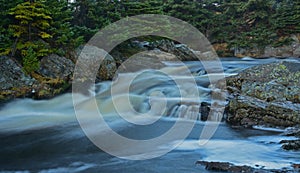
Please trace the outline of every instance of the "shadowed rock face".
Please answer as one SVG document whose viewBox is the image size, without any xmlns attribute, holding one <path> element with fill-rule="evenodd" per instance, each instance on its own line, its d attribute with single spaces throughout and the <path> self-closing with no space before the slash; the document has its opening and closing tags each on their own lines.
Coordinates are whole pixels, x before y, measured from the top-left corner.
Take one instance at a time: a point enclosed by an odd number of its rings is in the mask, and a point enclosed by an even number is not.
<svg viewBox="0 0 300 173">
<path fill-rule="evenodd" d="M 21 66 L 11 59 L 11 58 L 3 56 L 1 57 L 0 58 L 0 89 L 2 90 L 6 90 L 10 89 L 14 87 L 28 87 L 32 85 L 35 81 L 34 79 L 24 73 Z"/>
<path fill-rule="evenodd" d="M 38 82 L 33 78 L 23 72 L 22 68 L 17 62 L 10 58 L 5 56 L 1 56 L 3 57 L 0 57 L 0 101 L 3 100 L 7 100 L 16 97 L 26 96 L 31 94 L 31 88 L 32 86 L 37 84 Z"/>
<path fill-rule="evenodd" d="M 227 86 L 231 99 L 228 108 L 228 112 L 227 121 L 232 124 L 245 126 L 260 125 L 265 125 L 273 127 L 285 127 L 294 126 L 300 123 L 300 62 L 292 62 L 284 61 L 252 67 L 235 76 L 227 78 Z"/>
<path fill-rule="evenodd" d="M 279 143 L 283 144 L 282 147 L 283 149 L 288 150 L 300 150 L 300 139 L 296 139 L 298 140 L 283 140 Z"/>
</svg>

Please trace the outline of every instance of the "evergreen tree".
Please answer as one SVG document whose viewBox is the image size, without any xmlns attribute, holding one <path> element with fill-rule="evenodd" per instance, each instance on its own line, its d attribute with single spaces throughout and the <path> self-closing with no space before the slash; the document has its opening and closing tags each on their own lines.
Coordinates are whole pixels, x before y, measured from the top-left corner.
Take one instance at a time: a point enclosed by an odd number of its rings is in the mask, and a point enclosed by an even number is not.
<svg viewBox="0 0 300 173">
<path fill-rule="evenodd" d="M 50 12 L 51 14 L 52 20 L 50 24 L 51 26 L 49 30 L 51 33 L 52 37 L 50 40 L 50 44 L 54 51 L 59 54 L 65 56 L 65 55 L 73 50 L 81 44 L 83 43 L 83 37 L 78 35 L 75 30 L 73 26 L 71 24 L 72 19 L 73 19 L 71 6 L 69 5 L 67 1 L 53 0 L 47 0 L 46 2 L 45 0 L 45 5 Z"/>
<path fill-rule="evenodd" d="M 221 21 L 219 16 L 220 12 L 219 5 L 218 1 L 210 0 L 204 0 L 200 2 L 196 1 L 186 0 L 168 0 L 164 8 L 165 13 L 169 15 L 180 19 L 187 22 L 195 27 L 204 34 L 207 38 L 212 39 L 211 37 L 218 31 L 213 29 L 217 27 L 215 26 L 219 26 Z"/>
<path fill-rule="evenodd" d="M 38 70 L 40 67 L 40 63 L 37 57 L 37 55 L 35 51 L 34 51 L 32 47 L 29 47 L 28 50 L 25 51 L 23 61 L 23 69 L 25 73 L 29 74 L 33 73 L 33 72 Z"/>
<path fill-rule="evenodd" d="M 9 48 L 13 43 L 13 34 L 11 29 L 9 29 L 9 25 L 13 24 L 14 20 L 13 16 L 9 15 L 9 10 L 14 7 L 18 4 L 24 1 L 22 0 L 17 0 L 13 1 L 9 0 L 0 0 L 0 10 L 1 8 L 0 15 L 0 55 L 4 55 L 9 54 Z"/>
<path fill-rule="evenodd" d="M 273 14 L 273 24 L 275 28 L 277 31 L 278 36 L 287 36 L 294 33 L 300 33 L 300 2 L 298 1 L 284 0 L 282 1 L 277 3 L 276 6 L 276 12 L 274 16 Z"/>
<path fill-rule="evenodd" d="M 47 40 L 52 37 L 48 32 L 48 30 L 50 27 L 50 23 L 52 19 L 49 12 L 41 2 L 26 2 L 18 4 L 15 8 L 10 9 L 9 14 L 15 18 L 16 22 L 17 23 L 9 25 L 13 32 L 13 35 L 16 39 L 14 44 L 10 51 L 14 57 L 16 52 L 20 54 L 21 56 L 25 56 L 27 50 L 31 47 L 35 51 L 37 56 L 44 56 L 52 52 L 47 41 Z"/>
<path fill-rule="evenodd" d="M 124 0 L 119 2 L 120 4 L 121 11 L 122 17 L 126 17 L 131 16 L 142 14 L 161 14 L 163 13 L 162 8 L 162 2 L 158 0 Z"/>
</svg>

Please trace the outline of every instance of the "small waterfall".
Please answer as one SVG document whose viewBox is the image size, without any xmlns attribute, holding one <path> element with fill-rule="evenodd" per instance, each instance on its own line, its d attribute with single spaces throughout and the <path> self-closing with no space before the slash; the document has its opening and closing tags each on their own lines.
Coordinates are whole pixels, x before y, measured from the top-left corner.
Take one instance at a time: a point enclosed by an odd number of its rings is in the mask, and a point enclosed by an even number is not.
<svg viewBox="0 0 300 173">
<path fill-rule="evenodd" d="M 187 105 L 183 104 L 174 106 L 172 110 L 170 112 L 168 116 L 170 117 L 187 119 L 191 120 L 204 121 L 212 121 L 219 122 L 223 120 L 224 116 L 224 107 L 219 105 L 215 102 L 213 103 L 213 107 L 208 103 L 203 103 L 200 105 Z"/>
<path fill-rule="evenodd" d="M 197 105 L 189 105 L 191 106 L 183 105 L 176 105 L 172 110 L 170 113 L 169 117 L 181 118 L 186 119 L 195 120 L 199 120 L 201 119 L 201 115 L 199 111 L 199 106 Z"/>
</svg>

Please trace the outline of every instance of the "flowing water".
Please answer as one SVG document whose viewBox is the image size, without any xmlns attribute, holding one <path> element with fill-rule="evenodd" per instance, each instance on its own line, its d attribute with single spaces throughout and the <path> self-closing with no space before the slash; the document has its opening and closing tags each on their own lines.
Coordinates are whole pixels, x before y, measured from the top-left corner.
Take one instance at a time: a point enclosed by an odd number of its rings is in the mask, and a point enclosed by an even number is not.
<svg viewBox="0 0 300 173">
<path fill-rule="evenodd" d="M 0 172 L 36 172 L 43 173 L 76 172 L 207 172 L 203 167 L 195 164 L 197 160 L 230 162 L 239 165 L 247 165 L 275 169 L 290 167 L 292 163 L 300 163 L 300 152 L 287 152 L 282 150 L 278 142 L 283 139 L 291 139 L 291 137 L 280 136 L 278 130 L 232 129 L 225 122 L 215 123 L 223 117 L 214 116 L 206 122 L 200 121 L 202 115 L 199 111 L 201 102 L 212 103 L 209 75 L 221 75 L 219 74 L 206 74 L 200 62 L 186 62 L 185 65 L 189 68 L 183 68 L 182 63 L 164 62 L 168 66 L 159 71 L 149 70 L 138 73 L 121 73 L 113 82 L 104 82 L 97 84 L 91 92 L 95 96 L 91 98 L 80 94 L 75 95 L 75 103 L 80 113 L 84 115 L 90 131 L 101 134 L 100 140 L 115 150 L 126 151 L 123 159 L 112 156 L 99 149 L 90 141 L 81 128 L 76 118 L 71 94 L 67 93 L 50 100 L 43 100 L 19 99 L 5 104 L 0 107 Z M 159 137 L 174 127 L 178 123 L 183 127 L 193 126 L 185 139 L 181 139 L 184 128 L 177 130 L 177 135 L 152 144 L 134 148 L 122 143 L 111 141 L 113 139 L 104 127 L 104 123 L 120 135 L 131 139 L 144 141 Z M 223 58 L 222 64 L 226 76 L 235 74 L 246 68 L 256 65 L 276 61 L 276 59 L 263 59 L 259 60 L 247 59 Z M 217 130 L 209 140 L 200 137 L 205 127 L 217 125 Z M 101 114 L 105 121 L 98 122 L 92 112 L 93 98 Z M 159 151 L 167 151 L 173 149 L 167 153 L 158 156 Z M 142 158 L 144 153 L 145 158 L 152 158 L 144 160 L 137 160 L 133 158 Z M 137 156 L 129 155 L 138 151 L 142 154 Z M 96 123 L 101 128 L 94 128 Z M 187 71 L 193 75 L 186 75 Z"/>
</svg>

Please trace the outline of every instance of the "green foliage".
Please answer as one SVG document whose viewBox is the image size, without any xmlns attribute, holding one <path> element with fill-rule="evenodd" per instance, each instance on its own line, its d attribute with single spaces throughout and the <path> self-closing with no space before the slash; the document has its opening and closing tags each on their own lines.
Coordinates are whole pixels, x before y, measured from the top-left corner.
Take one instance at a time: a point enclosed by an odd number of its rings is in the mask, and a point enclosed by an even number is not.
<svg viewBox="0 0 300 173">
<path fill-rule="evenodd" d="M 19 3 L 23 2 L 23 0 L 13 0 L 15 1 L 7 0 L 0 0 L 0 10 L 1 8 L 0 15 L 0 55 L 5 55 L 9 54 L 9 52 L 8 48 L 13 44 L 13 34 L 11 29 L 9 29 L 9 25 L 13 24 L 14 19 L 13 18 L 12 16 L 8 14 L 10 9 L 14 7 Z"/>
<path fill-rule="evenodd" d="M 0 0 L 0 55 L 11 55 L 20 59 L 24 57 L 23 53 L 32 48 L 38 58 L 53 52 L 66 56 L 80 45 L 89 40 L 93 35 L 106 26 L 122 18 L 142 14 L 166 14 L 183 20 L 191 24 L 201 31 L 212 43 L 219 43 L 228 45 L 229 48 L 254 48 L 263 49 L 266 45 L 280 46 L 291 43 L 290 34 L 300 34 L 300 1 L 286 0 L 162 0 L 76 0 L 75 3 L 69 3 L 65 0 L 32 0 L 28 1 L 20 0 Z M 180 28 L 180 32 L 172 33 L 171 27 L 166 20 L 161 19 L 161 22 L 153 23 L 150 21 L 138 21 L 148 23 L 151 27 L 145 29 L 153 32 L 164 29 L 168 32 L 183 38 L 186 35 L 185 28 Z M 112 36 L 112 41 L 118 39 L 127 38 L 126 31 L 123 35 L 117 34 Z M 139 40 L 147 40 L 152 41 L 162 38 L 156 37 L 140 37 Z M 139 27 L 137 26 L 127 26 L 119 29 L 122 33 L 131 27 Z M 123 44 L 130 48 L 130 42 L 138 38 L 135 38 Z"/>
<path fill-rule="evenodd" d="M 96 33 L 102 28 L 113 22 L 118 20 L 122 18 L 119 12 L 120 8 L 119 7 L 119 1 L 109 0 L 96 0 L 98 1 L 90 0 L 77 0 L 71 7 L 74 9 L 73 14 L 73 18 L 72 23 L 74 27 L 75 31 L 79 36 L 83 36 L 85 41 L 87 41 Z"/>
<path fill-rule="evenodd" d="M 23 69 L 25 73 L 30 74 L 39 69 L 40 65 L 39 61 L 37 57 L 37 53 L 34 51 L 32 47 L 29 47 L 27 51 L 23 50 L 22 54 L 23 54 L 24 58 L 23 56 Z"/>
<path fill-rule="evenodd" d="M 300 2 L 298 1 L 293 1 L 285 0 L 278 3 L 276 5 L 276 12 L 273 16 L 273 21 L 272 19 L 273 25 L 277 31 L 277 34 L 280 36 L 285 36 L 296 33 L 300 33 Z"/>
<path fill-rule="evenodd" d="M 142 0 L 138 1 L 132 0 L 124 0 L 120 2 L 121 10 L 122 17 L 126 17 L 131 16 L 143 14 L 162 14 L 163 12 L 162 6 L 163 4 L 161 1 L 157 0 Z"/>
<path fill-rule="evenodd" d="M 52 0 L 48 0 L 44 2 L 44 4 L 48 11 L 50 11 L 52 20 L 51 19 L 49 31 L 51 33 L 52 37 L 49 42 L 50 45 L 54 52 L 60 55 L 64 56 L 76 48 L 80 45 L 84 43 L 83 38 L 83 36 L 80 36 L 78 31 L 77 33 L 76 30 L 71 24 L 72 19 L 73 20 L 72 12 L 72 8 L 68 3 L 67 1 Z"/>
<path fill-rule="evenodd" d="M 52 37 L 52 35 L 48 33 L 47 29 L 51 28 L 50 27 L 50 23 L 52 19 L 49 12 L 41 2 L 26 2 L 18 4 L 16 7 L 10 9 L 9 14 L 13 16 L 17 23 L 9 25 L 9 27 L 12 31 L 13 35 L 16 39 L 14 47 L 11 48 L 10 51 L 13 55 L 22 53 L 24 50 L 28 50 L 31 46 L 37 53 L 37 56 L 44 56 L 52 52 L 48 49 L 49 45 L 46 41 Z"/>
</svg>

